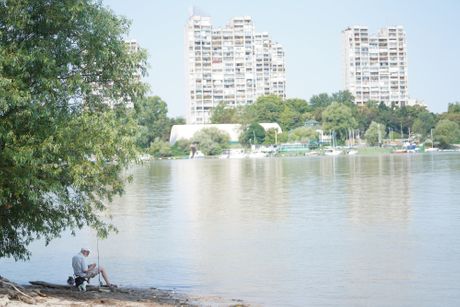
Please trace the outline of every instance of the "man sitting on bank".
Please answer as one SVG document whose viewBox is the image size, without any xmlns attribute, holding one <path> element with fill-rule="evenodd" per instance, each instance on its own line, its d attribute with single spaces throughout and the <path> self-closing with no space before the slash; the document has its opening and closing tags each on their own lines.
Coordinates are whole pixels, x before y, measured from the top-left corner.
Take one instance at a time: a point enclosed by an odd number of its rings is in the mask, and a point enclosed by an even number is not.
<svg viewBox="0 0 460 307">
<path fill-rule="evenodd" d="M 108 287 L 117 287 L 110 283 L 106 272 L 104 268 L 96 266 L 96 263 L 93 263 L 88 266 L 86 264 L 85 258 L 90 254 L 90 250 L 87 248 L 81 248 L 81 251 L 77 255 L 73 256 L 72 261 L 72 265 L 74 273 L 77 278 L 80 277 L 87 279 L 92 278 L 96 276 L 101 273 L 103 278 L 106 283 Z"/>
</svg>

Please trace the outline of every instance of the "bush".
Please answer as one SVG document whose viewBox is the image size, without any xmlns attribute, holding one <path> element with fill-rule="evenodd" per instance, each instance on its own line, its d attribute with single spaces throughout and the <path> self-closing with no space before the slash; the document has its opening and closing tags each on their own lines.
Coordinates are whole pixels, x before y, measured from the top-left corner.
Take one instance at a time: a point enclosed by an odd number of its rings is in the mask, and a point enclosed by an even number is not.
<svg viewBox="0 0 460 307">
<path fill-rule="evenodd" d="M 223 150 L 228 148 L 229 144 L 230 137 L 229 137 L 228 133 L 213 127 L 210 128 L 204 128 L 196 132 L 192 138 L 192 142 L 198 144 L 198 149 L 206 155 L 210 155 L 210 156 L 222 154 Z"/>
<path fill-rule="evenodd" d="M 388 138 L 391 140 L 399 139 L 401 138 L 401 134 L 395 131 L 390 131 L 388 135 Z"/>
<path fill-rule="evenodd" d="M 318 133 L 312 128 L 304 127 L 300 127 L 289 131 L 288 138 L 289 142 L 307 142 L 311 140 L 317 140 L 318 138 Z"/>
<path fill-rule="evenodd" d="M 368 145 L 372 146 L 379 145 L 380 141 L 381 143 L 385 134 L 385 125 L 381 124 L 378 123 L 373 121 L 366 132 L 365 133 L 365 138 Z"/>
<path fill-rule="evenodd" d="M 168 157 L 172 156 L 172 152 L 171 147 L 169 143 L 158 138 L 156 138 L 154 142 L 152 142 L 149 149 L 149 153 L 155 157 L 157 158 L 162 157 Z"/>
<path fill-rule="evenodd" d="M 460 142 L 460 128 L 458 124 L 449 120 L 445 119 L 440 121 L 439 121 L 435 128 L 434 133 L 434 141 L 439 143 L 439 148 L 449 148 L 452 143 Z"/>
<path fill-rule="evenodd" d="M 279 143 L 279 139 L 278 137 L 279 135 L 277 129 L 273 128 L 271 128 L 266 131 L 264 142 L 265 145 L 269 145 Z"/>
<path fill-rule="evenodd" d="M 249 146 L 252 144 L 263 144 L 265 140 L 265 131 L 263 127 L 259 124 L 258 123 L 254 123 L 250 125 L 241 133 L 240 138 L 239 137 L 241 145 Z"/>
<path fill-rule="evenodd" d="M 191 141 L 186 139 L 179 139 L 171 148 L 171 152 L 173 156 L 186 156 L 189 154 L 190 150 Z"/>
</svg>

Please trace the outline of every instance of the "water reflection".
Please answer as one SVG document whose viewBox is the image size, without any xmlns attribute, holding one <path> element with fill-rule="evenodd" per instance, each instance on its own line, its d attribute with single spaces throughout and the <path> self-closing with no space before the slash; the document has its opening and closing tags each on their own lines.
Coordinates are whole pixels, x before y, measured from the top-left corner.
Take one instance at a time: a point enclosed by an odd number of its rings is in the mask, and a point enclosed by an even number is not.
<svg viewBox="0 0 460 307">
<path fill-rule="evenodd" d="M 264 217 L 270 220 L 282 218 L 288 203 L 286 196 L 287 191 L 282 174 L 282 160 L 274 159 L 266 161 L 254 159 L 254 160 L 244 159 L 246 160 L 181 161 L 173 168 L 180 168 L 180 175 L 176 177 L 176 185 L 182 189 L 184 199 L 186 199 L 185 208 L 192 219 L 196 220 L 201 219 L 205 220 L 209 217 L 213 219 L 217 218 L 228 219 L 249 219 L 255 215 Z"/>
<path fill-rule="evenodd" d="M 406 224 L 410 216 L 410 202 L 412 190 L 411 183 L 412 161 L 413 156 L 398 156 L 391 155 L 387 156 L 367 157 L 354 157 L 348 161 L 343 171 L 346 176 L 345 180 L 347 187 L 346 197 L 349 217 L 354 222 L 358 224 L 363 223 L 397 223 Z"/>
<path fill-rule="evenodd" d="M 458 154 L 436 154 L 432 155 L 396 155 L 365 157 L 358 156 L 268 159 L 155 161 L 129 169 L 135 179 L 127 187 L 127 193 L 112 204 L 109 212 L 120 232 L 99 243 L 103 264 L 109 268 L 114 280 L 123 285 L 150 286 L 182 289 L 192 293 L 222 295 L 228 298 L 240 298 L 265 305 L 284 306 L 351 305 L 355 306 L 396 305 L 419 306 L 421 301 L 431 305 L 456 305 L 460 300 L 460 283 L 457 277 L 460 273 L 460 209 L 459 202 L 460 160 Z M 17 276 L 20 281 L 30 279 L 31 272 L 53 282 L 62 281 L 61 273 L 69 268 L 69 259 L 80 245 L 98 245 L 94 233 L 86 231 L 74 238 L 68 237 L 55 241 L 45 250 L 39 243 L 33 246 L 34 257 L 27 265 L 4 261 L 0 262 L 0 272 L 8 276 Z M 57 270 L 48 270 L 49 258 L 55 263 Z"/>
<path fill-rule="evenodd" d="M 349 275 L 349 281 L 347 288 L 347 295 L 355 298 L 356 302 L 366 305 L 370 303 L 370 299 L 375 297 L 377 292 L 380 298 L 390 304 L 396 304 L 407 301 L 409 288 L 399 286 L 410 282 L 414 276 L 413 252 L 407 228 L 411 215 L 411 194 L 413 189 L 411 186 L 412 156 L 390 156 L 354 157 L 347 161 L 344 171 L 345 177 L 344 181 L 347 187 L 346 199 L 348 220 L 353 224 L 350 230 L 350 237 L 354 241 L 353 248 L 346 253 L 346 270 Z"/>
</svg>

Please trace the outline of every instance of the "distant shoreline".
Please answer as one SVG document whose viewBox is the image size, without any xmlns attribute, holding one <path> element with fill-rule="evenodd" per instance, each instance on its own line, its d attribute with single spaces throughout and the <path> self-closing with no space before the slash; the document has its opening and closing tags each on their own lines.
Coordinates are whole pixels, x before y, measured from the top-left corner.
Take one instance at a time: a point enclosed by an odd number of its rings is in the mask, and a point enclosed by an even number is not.
<svg viewBox="0 0 460 307">
<path fill-rule="evenodd" d="M 338 156 L 347 156 L 346 151 L 349 150 L 353 150 L 357 151 L 356 156 L 370 156 L 387 155 L 396 154 L 395 150 L 399 149 L 395 147 L 380 147 L 362 146 L 360 147 L 355 147 L 351 148 L 345 147 L 337 147 L 338 151 L 339 150 L 343 152 Z M 277 154 L 267 156 L 262 158 L 284 158 L 293 157 L 316 156 L 325 156 L 324 151 L 325 151 L 324 147 L 319 149 L 312 150 L 306 151 L 297 151 L 277 153 Z M 431 152 L 426 151 L 427 147 L 420 151 L 407 153 L 410 154 L 427 154 L 453 152 L 460 153 L 460 145 L 456 144 L 450 149 L 438 149 L 437 151 Z M 143 161 L 172 160 L 188 160 L 191 159 L 187 156 L 156 157 L 152 156 L 148 157 L 148 159 L 145 155 Z M 220 159 L 219 154 L 214 156 L 207 156 L 198 158 L 194 158 L 199 160 L 204 159 Z M 248 157 L 239 157 L 236 159 L 254 159 L 254 158 Z M 318 153 L 315 155 L 311 155 L 311 153 Z M 257 157 L 256 159 L 260 159 L 262 157 Z M 229 159 L 233 159 L 230 156 Z"/>
</svg>

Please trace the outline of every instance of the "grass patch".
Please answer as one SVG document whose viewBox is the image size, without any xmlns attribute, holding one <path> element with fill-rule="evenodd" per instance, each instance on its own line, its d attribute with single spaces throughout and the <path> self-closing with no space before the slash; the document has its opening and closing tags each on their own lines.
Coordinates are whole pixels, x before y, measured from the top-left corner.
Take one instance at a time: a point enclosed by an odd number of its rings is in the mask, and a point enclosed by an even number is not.
<svg viewBox="0 0 460 307">
<path fill-rule="evenodd" d="M 392 153 L 393 149 L 393 148 L 386 147 L 388 148 L 374 147 L 359 147 L 361 148 L 357 148 L 359 154 L 362 155 L 371 155 L 388 154 Z"/>
</svg>

